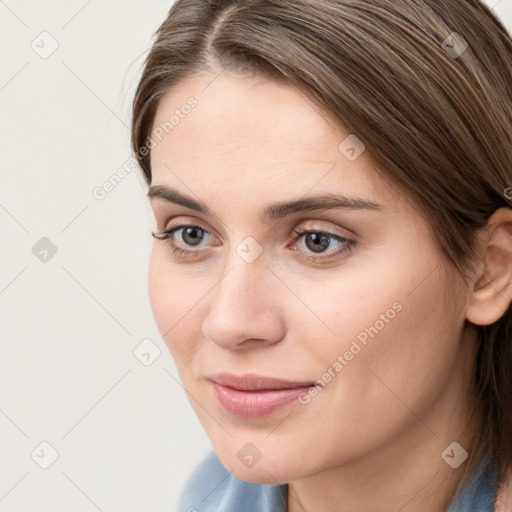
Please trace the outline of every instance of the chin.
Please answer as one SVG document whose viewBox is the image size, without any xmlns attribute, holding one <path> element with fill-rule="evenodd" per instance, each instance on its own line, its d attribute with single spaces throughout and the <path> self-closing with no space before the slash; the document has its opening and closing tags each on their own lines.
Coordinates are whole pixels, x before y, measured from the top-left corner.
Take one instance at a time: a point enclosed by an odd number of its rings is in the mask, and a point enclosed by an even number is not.
<svg viewBox="0 0 512 512">
<path fill-rule="evenodd" d="M 235 477 L 246 482 L 257 484 L 268 484 L 273 485 L 287 483 L 290 479 L 285 477 L 282 475 L 277 475 L 271 466 L 268 471 L 266 467 L 262 466 L 258 468 L 259 462 L 257 465 L 251 468 L 242 468 L 238 467 L 231 472 Z"/>
<path fill-rule="evenodd" d="M 273 485 L 286 483 L 304 475 L 296 473 L 300 470 L 302 474 L 305 468 L 303 463 L 293 461 L 284 453 L 276 457 L 267 456 L 263 453 L 262 457 L 250 467 L 245 465 L 238 456 L 239 448 L 237 450 L 228 454 L 221 452 L 217 452 L 218 456 L 225 468 L 231 472 L 236 478 L 250 483 L 259 484 L 269 484 Z"/>
</svg>

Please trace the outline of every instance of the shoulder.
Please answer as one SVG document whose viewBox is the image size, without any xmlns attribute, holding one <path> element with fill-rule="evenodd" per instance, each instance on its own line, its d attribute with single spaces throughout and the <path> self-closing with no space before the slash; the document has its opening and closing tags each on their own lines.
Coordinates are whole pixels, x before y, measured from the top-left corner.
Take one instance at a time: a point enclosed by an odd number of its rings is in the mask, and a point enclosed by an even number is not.
<svg viewBox="0 0 512 512">
<path fill-rule="evenodd" d="M 177 512 L 238 512 L 242 510 L 246 512 L 256 511 L 261 512 L 269 511 L 276 512 L 286 512 L 286 485 L 267 485 L 250 483 L 240 480 L 231 474 L 222 464 L 216 453 L 212 451 L 202 459 L 189 476 L 179 496 Z"/>
</svg>

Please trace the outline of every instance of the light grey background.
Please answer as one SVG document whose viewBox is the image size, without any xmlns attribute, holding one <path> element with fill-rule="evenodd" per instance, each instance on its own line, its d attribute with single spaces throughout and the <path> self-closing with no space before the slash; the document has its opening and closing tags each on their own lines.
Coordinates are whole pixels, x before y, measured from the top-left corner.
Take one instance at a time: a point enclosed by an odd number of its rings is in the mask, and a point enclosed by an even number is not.
<svg viewBox="0 0 512 512">
<path fill-rule="evenodd" d="M 153 219 L 145 196 L 146 188 L 138 169 L 130 167 L 129 126 L 131 100 L 144 55 L 151 45 L 153 33 L 164 19 L 172 2 L 115 0 L 31 1 L 0 0 L 0 36 L 3 60 L 0 71 L 0 237 L 2 252 L 0 271 L 0 324 L 2 345 L 0 367 L 0 510 L 7 512 L 171 511 L 187 476 L 211 446 L 191 408 L 177 376 L 176 369 L 154 322 L 147 293 L 147 274 Z M 124 166 L 131 172 L 101 200 L 94 197 L 93 192 Z M 508 28 L 512 31 L 512 0 L 489 0 Z"/>
</svg>

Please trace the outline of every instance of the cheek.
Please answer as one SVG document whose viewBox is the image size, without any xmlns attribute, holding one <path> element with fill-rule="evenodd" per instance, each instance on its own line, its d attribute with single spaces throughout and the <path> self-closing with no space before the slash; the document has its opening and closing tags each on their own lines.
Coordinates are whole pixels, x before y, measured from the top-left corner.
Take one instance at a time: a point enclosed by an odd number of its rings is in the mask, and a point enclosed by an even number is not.
<svg viewBox="0 0 512 512">
<path fill-rule="evenodd" d="M 347 379 L 351 373 L 358 379 L 363 379 L 362 386 L 372 386 L 376 378 L 369 370 L 373 370 L 392 383 L 403 385 L 409 379 L 428 385 L 433 377 L 446 371 L 458 351 L 457 338 L 464 322 L 463 310 L 446 297 L 444 290 L 447 276 L 439 255 L 424 247 L 412 254 L 413 242 L 404 241 L 400 251 L 395 247 L 347 262 L 346 266 L 295 281 L 293 290 L 315 314 L 296 315 L 295 336 L 308 346 L 311 363 L 317 374 L 326 372 L 340 357 L 346 355 L 343 372 Z"/>
<path fill-rule="evenodd" d="M 293 291 L 300 301 L 290 297 L 290 305 L 299 303 L 292 308 L 288 306 L 283 313 L 289 320 L 290 329 L 298 344 L 308 347 L 310 367 L 318 373 L 323 367 L 326 371 L 336 360 L 346 352 L 351 366 L 357 366 L 356 359 L 365 364 L 369 362 L 376 347 L 385 338 L 395 336 L 404 319 L 404 303 L 409 301 L 404 292 L 408 287 L 409 277 L 402 266 L 400 270 L 387 266 L 388 272 L 382 272 L 382 262 L 362 268 L 342 268 L 309 277 L 298 279 L 288 279 L 293 285 Z"/>
<path fill-rule="evenodd" d="M 449 381 L 460 351 L 460 335 L 464 321 L 463 311 L 447 299 L 443 291 L 443 278 L 437 271 L 424 280 L 429 265 L 422 266 L 419 260 L 416 267 L 388 267 L 385 275 L 352 276 L 344 281 L 343 289 L 354 290 L 343 298 L 336 294 L 342 284 L 334 282 L 324 290 L 326 294 L 322 303 L 320 296 L 310 298 L 323 313 L 323 319 L 338 335 L 331 343 L 320 343 L 318 339 L 315 349 L 319 379 L 323 382 L 330 379 L 328 373 L 336 374 L 317 396 L 323 396 L 317 403 L 336 403 L 337 413 L 345 413 L 345 428 L 352 423 L 355 436 L 364 429 L 360 425 L 373 425 L 375 421 L 386 423 L 390 431 L 416 418 L 409 410 L 419 415 L 431 407 Z M 352 411 L 348 418 L 345 411 Z"/>
<path fill-rule="evenodd" d="M 154 246 L 151 256 L 148 275 L 148 292 L 151 306 L 155 320 L 160 332 L 179 368 L 184 358 L 189 358 L 195 349 L 193 341 L 201 338 L 193 332 L 200 333 L 200 325 L 193 321 L 201 296 L 205 293 L 197 289 L 196 282 L 191 283 L 189 278 L 182 275 L 178 267 L 170 263 L 168 255 L 164 248 Z M 180 343 L 175 342 L 180 339 Z"/>
<path fill-rule="evenodd" d="M 176 284 L 168 272 L 159 248 L 156 248 L 154 243 L 151 255 L 148 276 L 148 292 L 151 306 L 155 320 L 161 333 L 164 337 L 165 332 L 172 327 L 172 315 L 177 302 L 176 295 L 170 291 L 176 288 Z"/>
<path fill-rule="evenodd" d="M 311 284 L 298 291 L 308 304 L 313 304 L 320 317 L 335 333 L 333 342 L 338 353 L 348 351 L 354 341 L 362 348 L 356 358 L 367 367 L 391 364 L 395 374 L 408 373 L 408 368 L 417 368 L 423 362 L 430 365 L 435 374 L 437 364 L 432 362 L 441 357 L 453 357 L 457 349 L 457 335 L 461 332 L 464 321 L 463 304 L 457 304 L 446 295 L 445 291 L 448 273 L 440 256 L 428 246 L 415 243 L 411 234 L 411 240 L 396 241 L 394 246 L 377 251 L 364 262 L 362 257 L 355 266 L 345 269 L 339 274 L 326 275 L 325 280 L 315 287 Z M 325 353 L 332 355 L 333 344 L 326 344 Z"/>
</svg>

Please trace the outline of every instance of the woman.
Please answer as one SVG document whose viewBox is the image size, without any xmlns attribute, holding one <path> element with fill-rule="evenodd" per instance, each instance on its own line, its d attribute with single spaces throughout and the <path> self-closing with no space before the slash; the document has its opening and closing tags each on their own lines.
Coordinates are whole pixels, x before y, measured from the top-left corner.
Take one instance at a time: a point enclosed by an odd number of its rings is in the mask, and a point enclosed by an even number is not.
<svg viewBox="0 0 512 512">
<path fill-rule="evenodd" d="M 132 145 L 147 182 L 156 224 L 149 273 L 149 294 L 156 322 L 172 354 L 191 403 L 214 448 L 190 476 L 180 498 L 179 511 L 379 512 L 509 510 L 512 457 L 512 344 L 510 303 L 512 299 L 512 46 L 510 36 L 492 12 L 477 0 L 176 0 L 147 57 L 133 105 Z"/>
</svg>

